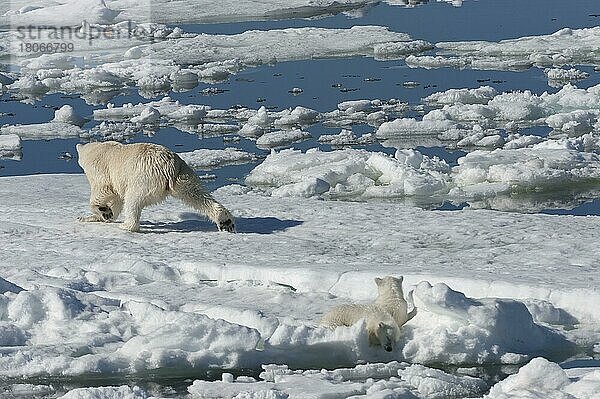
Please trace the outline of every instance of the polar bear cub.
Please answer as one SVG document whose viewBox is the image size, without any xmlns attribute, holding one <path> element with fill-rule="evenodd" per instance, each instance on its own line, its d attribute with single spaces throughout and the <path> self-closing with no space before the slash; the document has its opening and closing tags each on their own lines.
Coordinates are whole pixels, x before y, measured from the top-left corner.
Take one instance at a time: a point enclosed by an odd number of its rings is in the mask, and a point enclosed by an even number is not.
<svg viewBox="0 0 600 399">
<path fill-rule="evenodd" d="M 112 222 L 123 212 L 125 219 L 121 227 L 129 231 L 139 231 L 141 213 L 144 207 L 162 202 L 169 195 L 177 198 L 206 216 L 216 224 L 219 230 L 233 232 L 235 228 L 233 218 L 229 211 L 204 190 L 200 180 L 191 168 L 175 153 L 162 146 L 148 143 L 124 144 L 112 141 L 81 144 L 76 146 L 79 157 L 79 164 L 85 173 L 91 188 L 90 207 L 93 215 L 82 217 L 78 219 L 85 222 Z"/>
<path fill-rule="evenodd" d="M 411 312 L 407 312 L 408 304 L 404 297 L 402 287 L 403 277 L 386 276 L 382 278 L 374 278 L 378 289 L 378 296 L 372 304 L 345 304 L 333 308 L 322 318 L 321 324 L 329 327 L 346 326 L 351 326 L 359 320 L 365 318 L 370 344 L 375 345 L 381 345 L 387 351 L 392 351 L 395 343 L 400 336 L 400 328 L 416 315 L 417 310 L 414 306 Z M 412 303 L 412 290 L 408 295 Z"/>
<path fill-rule="evenodd" d="M 362 319 L 365 319 L 369 342 L 372 345 L 381 345 L 386 351 L 391 352 L 399 336 L 399 327 L 390 314 L 379 306 L 375 304 L 344 304 L 335 307 L 328 312 L 321 320 L 321 325 L 333 328 L 340 326 L 350 326 Z"/>
<path fill-rule="evenodd" d="M 382 278 L 375 278 L 375 282 L 378 288 L 378 295 L 374 303 L 376 304 L 391 314 L 399 327 L 401 327 L 415 316 L 418 310 L 413 306 L 412 310 L 408 313 L 408 304 L 404 297 L 403 289 L 402 288 L 403 276 L 397 277 L 387 276 Z M 409 299 L 412 303 L 412 290 L 409 293 Z"/>
</svg>

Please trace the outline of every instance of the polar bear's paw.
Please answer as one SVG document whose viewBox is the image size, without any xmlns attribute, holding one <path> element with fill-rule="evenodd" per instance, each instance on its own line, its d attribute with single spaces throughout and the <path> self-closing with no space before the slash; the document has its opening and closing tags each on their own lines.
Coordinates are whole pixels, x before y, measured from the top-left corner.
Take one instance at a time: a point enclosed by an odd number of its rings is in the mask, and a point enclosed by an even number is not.
<svg viewBox="0 0 600 399">
<path fill-rule="evenodd" d="M 114 214 L 111 208 L 107 206 L 100 206 L 99 205 L 98 210 L 100 213 L 103 220 L 104 218 L 104 221 L 109 221 L 113 220 L 114 216 Z"/>
<path fill-rule="evenodd" d="M 99 222 L 103 221 L 100 216 L 93 214 L 95 215 L 82 216 L 80 216 L 76 219 L 80 222 Z"/>
<path fill-rule="evenodd" d="M 139 222 L 138 222 L 126 220 L 121 224 L 120 228 L 127 231 L 134 232 L 139 232 L 140 230 Z"/>
<path fill-rule="evenodd" d="M 220 221 L 218 225 L 219 232 L 220 231 L 226 231 L 232 233 L 236 232 L 235 231 L 235 223 L 234 225 L 233 219 L 225 219 L 227 220 Z"/>
</svg>

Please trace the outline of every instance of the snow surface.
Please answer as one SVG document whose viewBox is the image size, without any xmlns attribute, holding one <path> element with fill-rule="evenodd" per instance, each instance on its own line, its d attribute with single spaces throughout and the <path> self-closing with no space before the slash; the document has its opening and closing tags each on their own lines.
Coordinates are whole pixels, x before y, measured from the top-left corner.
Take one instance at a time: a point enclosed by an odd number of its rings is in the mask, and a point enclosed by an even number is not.
<svg viewBox="0 0 600 399">
<path fill-rule="evenodd" d="M 141 234 L 124 233 L 114 224 L 82 224 L 75 219 L 86 212 L 88 186 L 83 174 L 1 178 L 0 195 L 12 201 L 0 203 L 0 231 L 3 267 L 0 301 L 3 355 L 0 359 L 0 372 L 5 376 L 72 376 L 90 373 L 110 374 L 186 368 L 255 368 L 275 362 L 300 371 L 288 372 L 279 365 L 266 381 L 254 383 L 244 380 L 219 384 L 196 381 L 189 389 L 194 392 L 265 390 L 337 392 L 340 397 L 394 389 L 428 399 L 457 392 L 475 397 L 486 388 L 481 380 L 452 376 L 419 365 L 375 364 L 349 371 L 335 370 L 330 374 L 308 369 L 352 367 L 361 362 L 417 361 L 426 365 L 450 362 L 454 364 L 521 363 L 541 354 L 557 360 L 581 350 L 590 350 L 600 337 L 595 250 L 599 217 L 520 215 L 486 211 L 429 212 L 392 203 L 355 203 L 273 198 L 251 194 L 239 186 L 225 186 L 215 194 L 236 215 L 238 234 L 221 234 L 174 200 L 144 211 Z M 397 351 L 390 353 L 369 345 L 363 323 L 331 330 L 315 325 L 329 308 L 346 301 L 371 301 L 377 294 L 374 276 L 404 275 L 405 292 L 416 286 L 414 294 L 417 316 L 404 326 Z M 381 223 L 381 215 L 394 215 L 394 223 Z M 416 154 L 403 153 L 406 164 L 414 161 Z M 400 370 L 396 378 L 388 369 Z"/>
</svg>

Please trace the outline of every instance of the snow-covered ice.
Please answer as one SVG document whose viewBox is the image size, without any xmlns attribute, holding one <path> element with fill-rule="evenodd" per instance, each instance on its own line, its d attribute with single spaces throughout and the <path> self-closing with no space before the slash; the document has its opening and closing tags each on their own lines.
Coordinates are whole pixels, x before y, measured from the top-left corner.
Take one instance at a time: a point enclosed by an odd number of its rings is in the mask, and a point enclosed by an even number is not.
<svg viewBox="0 0 600 399">
<path fill-rule="evenodd" d="M 325 152 L 312 149 L 304 153 L 297 150 L 285 150 L 272 153 L 247 176 L 246 183 L 274 196 L 291 196 L 348 199 L 388 198 L 410 196 L 433 196 L 450 199 L 473 200 L 505 194 L 550 191 L 559 186 L 577 188 L 593 187 L 600 179 L 600 155 L 589 150 L 598 148 L 598 138 L 589 134 L 578 138 L 546 140 L 524 136 L 512 137 L 505 148 L 471 151 L 457 160 L 458 165 L 451 167 L 443 160 L 426 156 L 415 150 L 398 150 L 394 157 L 381 153 L 350 149 Z M 486 146 L 486 140 L 494 141 L 490 146 L 502 146 L 505 140 L 500 136 L 489 135 L 484 138 L 476 134 L 460 141 L 466 145 Z"/>
<path fill-rule="evenodd" d="M 177 154 L 189 165 L 196 170 L 204 170 L 222 167 L 227 165 L 249 163 L 256 161 L 258 158 L 255 154 L 233 148 L 227 148 L 223 150 L 207 149 L 200 149 L 189 152 L 181 153 Z"/>
<path fill-rule="evenodd" d="M 7 125 L 0 127 L 0 135 L 16 135 L 25 140 L 53 139 L 60 138 L 76 138 L 81 136 L 85 133 L 79 126 L 63 122 L 51 121 L 51 122 L 35 124 L 15 125 Z"/>
<path fill-rule="evenodd" d="M 26 26 L 32 24 L 68 26 L 81 24 L 83 20 L 93 23 L 105 23 L 124 21 L 171 23 L 213 23 L 243 21 L 278 19 L 289 17 L 304 18 L 346 11 L 363 7 L 374 2 L 369 0 L 344 0 L 340 1 L 324 0 L 313 1 L 303 0 L 289 0 L 285 4 L 271 0 L 258 3 L 247 0 L 236 1 L 230 0 L 221 2 L 217 8 L 209 1 L 178 0 L 176 6 L 167 0 L 96 0 L 84 7 L 74 0 L 69 0 L 62 2 L 43 1 L 11 0 L 8 4 L 8 12 L 0 20 L 0 26 L 12 23 Z"/>
<path fill-rule="evenodd" d="M 298 385 L 347 392 L 350 385 L 355 395 L 395 389 L 427 399 L 458 390 L 475 398 L 485 390 L 480 380 L 448 375 L 422 366 L 369 365 L 363 372 L 336 370 L 329 374 L 309 369 L 351 367 L 365 360 L 373 363 L 413 360 L 427 365 L 450 361 L 457 364 L 521 363 L 541 354 L 559 360 L 581 348 L 592 348 L 600 335 L 595 251 L 598 230 L 598 217 L 523 215 L 484 211 L 431 212 L 392 203 L 354 203 L 274 198 L 248 193 L 239 186 L 227 186 L 214 193 L 237 217 L 238 234 L 221 234 L 189 212 L 184 205 L 172 201 L 144 211 L 141 234 L 124 233 L 114 224 L 82 224 L 74 219 L 87 210 L 87 183 L 81 174 L 1 178 L 0 195 L 13 201 L 0 204 L 0 236 L 2 240 L 3 283 L 1 296 L 3 353 L 0 370 L 4 376 L 71 376 L 89 373 L 112 374 L 184 367 L 205 368 L 255 368 L 276 362 L 305 372 L 283 372 L 284 377 L 256 382 L 258 389 L 300 389 Z M 403 274 L 406 291 L 416 286 L 414 297 L 418 315 L 404 326 L 399 348 L 392 354 L 370 346 L 362 323 L 332 331 L 315 326 L 322 314 L 339 302 L 373 300 L 377 289 L 372 277 Z M 213 385 L 198 381 L 189 390 L 237 389 L 235 384 L 252 384 L 243 380 Z M 414 153 L 401 152 L 385 162 L 402 162 L 406 165 L 426 162 Z M 366 380 L 338 375 L 371 374 L 388 366 L 399 372 Z M 352 157 L 364 164 L 370 155 L 354 150 Z M 394 223 L 381 223 L 381 215 L 394 215 Z"/>
<path fill-rule="evenodd" d="M 389 47 L 403 45 L 406 53 L 418 53 L 427 49 L 421 41 L 412 41 L 409 35 L 390 31 L 387 27 L 375 26 L 355 26 L 348 29 L 332 29 L 308 27 L 267 30 L 253 30 L 231 35 L 190 34 L 151 43 L 128 43 L 132 47 L 127 50 L 109 43 L 84 56 L 88 63 L 83 66 L 83 57 L 69 54 L 46 54 L 22 62 L 22 76 L 8 88 L 27 93 L 65 92 L 74 93 L 97 92 L 121 89 L 133 83 L 150 96 L 155 93 L 165 93 L 172 89 L 188 90 L 196 86 L 199 80 L 210 82 L 223 80 L 244 68 L 268 63 L 308 59 L 357 56 L 377 57 L 377 52 Z"/>
<path fill-rule="evenodd" d="M 332 198 L 351 198 L 396 197 L 408 195 L 428 195 L 447 192 L 447 172 L 449 168 L 445 162 L 436 158 L 430 158 L 412 150 L 398 151 L 394 158 L 382 153 L 371 153 L 367 151 L 350 149 L 325 152 L 312 149 L 304 153 L 297 150 L 285 150 L 272 153 L 246 177 L 246 183 L 252 186 L 263 188 L 275 196 L 297 196 L 308 197 L 325 195 Z"/>
<path fill-rule="evenodd" d="M 507 39 L 496 42 L 485 41 L 439 42 L 435 44 L 438 54 L 433 56 L 428 55 L 424 56 L 410 55 L 406 60 L 409 67 L 438 68 L 445 67 L 462 68 L 469 67 L 474 69 L 495 70 L 520 70 L 527 69 L 533 66 L 543 67 L 558 67 L 566 65 L 600 65 L 600 57 L 596 51 L 597 43 L 600 38 L 600 26 L 580 29 L 563 28 L 551 34 Z"/>
<path fill-rule="evenodd" d="M 567 84 L 555 93 L 544 92 L 538 96 L 529 90 L 499 93 L 488 85 L 474 89 L 452 89 L 432 94 L 424 99 L 428 104 L 439 107 L 425 114 L 421 120 L 413 118 L 400 118 L 381 124 L 376 131 L 377 137 L 384 139 L 403 137 L 410 135 L 433 135 L 445 140 L 466 138 L 466 134 L 461 132 L 477 125 L 487 128 L 509 128 L 535 126 L 548 126 L 557 131 L 580 135 L 595 130 L 600 114 L 600 84 L 584 89 Z M 495 146 L 502 146 L 504 142 L 498 142 Z M 491 133 L 484 136 L 497 134 Z"/>
<path fill-rule="evenodd" d="M 270 132 L 266 133 L 259 137 L 256 141 L 256 145 L 260 148 L 273 148 L 286 146 L 290 144 L 303 141 L 308 139 L 313 136 L 308 132 L 303 131 L 299 129 L 293 129 L 291 130 L 283 130 Z"/>
<path fill-rule="evenodd" d="M 0 137 L 0 158 L 20 159 L 22 155 L 21 151 L 22 147 L 21 140 L 19 136 L 15 134 L 2 134 Z"/>
</svg>

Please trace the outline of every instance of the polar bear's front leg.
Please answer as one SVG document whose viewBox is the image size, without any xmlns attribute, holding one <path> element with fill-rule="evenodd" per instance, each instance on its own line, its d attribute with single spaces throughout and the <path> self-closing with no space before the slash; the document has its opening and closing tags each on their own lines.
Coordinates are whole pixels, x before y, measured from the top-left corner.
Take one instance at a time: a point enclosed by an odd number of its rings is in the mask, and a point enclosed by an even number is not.
<svg viewBox="0 0 600 399">
<path fill-rule="evenodd" d="M 140 221 L 143 205 L 139 198 L 133 195 L 129 195 L 125 197 L 123 212 L 124 210 L 125 219 L 121 227 L 122 229 L 133 232 L 138 232 L 140 228 Z"/>
<path fill-rule="evenodd" d="M 122 206 L 122 201 L 108 185 L 92 190 L 90 201 L 90 208 L 93 214 L 89 216 L 78 217 L 78 220 L 85 222 L 110 222 L 115 220 L 121 212 Z"/>
</svg>

